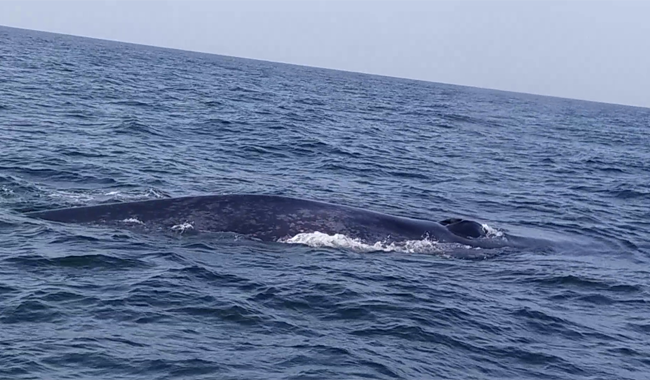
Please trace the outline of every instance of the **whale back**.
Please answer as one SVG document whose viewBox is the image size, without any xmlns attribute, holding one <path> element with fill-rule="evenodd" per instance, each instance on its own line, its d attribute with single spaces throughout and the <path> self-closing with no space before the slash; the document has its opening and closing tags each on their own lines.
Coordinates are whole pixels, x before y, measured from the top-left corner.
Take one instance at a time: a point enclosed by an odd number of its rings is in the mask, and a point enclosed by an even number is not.
<svg viewBox="0 0 650 380">
<path fill-rule="evenodd" d="M 136 222 L 137 227 L 149 230 L 168 231 L 179 225 L 189 223 L 193 232 L 232 232 L 245 235 L 264 241 L 275 241 L 295 236 L 300 233 L 320 232 L 328 234 L 341 234 L 371 243 L 416 240 L 427 238 L 442 242 L 455 242 L 468 245 L 487 244 L 473 238 L 484 236 L 484 229 L 479 223 L 457 219 L 448 219 L 441 223 L 395 216 L 352 207 L 302 199 L 271 195 L 234 194 L 230 195 L 211 195 L 161 199 L 32 212 L 28 216 L 57 222 L 101 224 L 125 226 L 125 222 L 131 223 Z"/>
</svg>

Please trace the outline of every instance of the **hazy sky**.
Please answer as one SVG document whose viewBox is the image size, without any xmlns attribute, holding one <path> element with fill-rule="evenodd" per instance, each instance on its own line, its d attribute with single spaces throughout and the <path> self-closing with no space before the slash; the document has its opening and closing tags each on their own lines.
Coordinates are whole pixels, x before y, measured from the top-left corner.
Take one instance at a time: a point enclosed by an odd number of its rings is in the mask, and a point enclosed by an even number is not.
<svg viewBox="0 0 650 380">
<path fill-rule="evenodd" d="M 203 1 L 172 0 L 166 1 L 60 1 L 0 0 L 0 25 L 11 26 L 252 58 L 490 88 L 650 107 L 650 1 L 464 1 L 404 1 L 271 0 Z"/>
</svg>

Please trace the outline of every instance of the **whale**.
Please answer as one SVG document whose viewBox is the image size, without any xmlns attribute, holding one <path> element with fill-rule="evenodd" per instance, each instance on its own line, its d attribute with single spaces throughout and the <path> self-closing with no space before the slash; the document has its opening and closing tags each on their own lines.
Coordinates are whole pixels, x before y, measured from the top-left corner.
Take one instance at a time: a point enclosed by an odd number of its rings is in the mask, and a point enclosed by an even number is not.
<svg viewBox="0 0 650 380">
<path fill-rule="evenodd" d="M 60 223 L 95 224 L 122 226 L 130 225 L 145 229 L 167 231 L 180 229 L 194 233 L 211 232 L 229 232 L 246 236 L 252 239 L 268 242 L 277 242 L 304 233 L 320 232 L 330 235 L 339 234 L 368 243 L 384 242 L 388 243 L 413 240 L 427 239 L 448 243 L 457 243 L 473 247 L 495 248 L 503 244 L 486 237 L 487 232 L 481 223 L 460 218 L 448 218 L 439 222 L 392 215 L 345 205 L 277 195 L 227 194 L 177 197 L 129 202 L 124 202 L 29 212 L 29 217 Z"/>
</svg>

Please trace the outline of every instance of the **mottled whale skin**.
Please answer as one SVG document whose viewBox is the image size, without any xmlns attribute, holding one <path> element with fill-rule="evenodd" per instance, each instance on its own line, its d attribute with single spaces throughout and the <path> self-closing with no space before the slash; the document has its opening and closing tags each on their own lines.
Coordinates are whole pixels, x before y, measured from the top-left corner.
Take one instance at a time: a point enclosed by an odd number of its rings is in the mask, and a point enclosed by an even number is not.
<svg viewBox="0 0 650 380">
<path fill-rule="evenodd" d="M 399 217 L 352 207 L 310 200 L 271 195 L 234 194 L 230 195 L 212 195 L 171 198 L 32 212 L 28 216 L 53 221 L 67 223 L 83 223 L 125 225 L 125 221 L 137 221 L 149 228 L 167 230 L 186 221 L 192 225 L 192 232 L 232 232 L 264 241 L 278 241 L 301 233 L 320 232 L 332 235 L 341 234 L 367 242 L 393 242 L 428 238 L 441 242 L 450 242 L 479 247 L 493 247 L 502 245 L 483 238 L 482 226 L 475 222 L 458 219 L 448 219 L 442 222 L 438 222 Z"/>
</svg>

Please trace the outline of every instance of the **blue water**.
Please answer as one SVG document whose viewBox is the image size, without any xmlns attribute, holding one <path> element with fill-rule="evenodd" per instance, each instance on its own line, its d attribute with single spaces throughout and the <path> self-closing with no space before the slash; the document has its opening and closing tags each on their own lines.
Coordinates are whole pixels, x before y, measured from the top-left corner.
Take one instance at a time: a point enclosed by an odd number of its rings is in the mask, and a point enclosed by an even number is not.
<svg viewBox="0 0 650 380">
<path fill-rule="evenodd" d="M 0 379 L 14 379 L 650 379 L 650 109 L 645 109 L 494 91 L 217 56 L 5 28 L 0 29 Z M 176 196 L 227 193 L 279 194 L 345 204 L 397 215 L 437 220 L 457 216 L 479 220 L 495 230 L 550 243 L 523 249 L 503 249 L 482 260 L 459 259 L 433 243 L 408 249 L 372 251 L 334 238 L 302 244 L 262 243 L 234 236 L 149 235 L 115 227 L 68 225 L 28 219 L 24 211 Z"/>
</svg>

